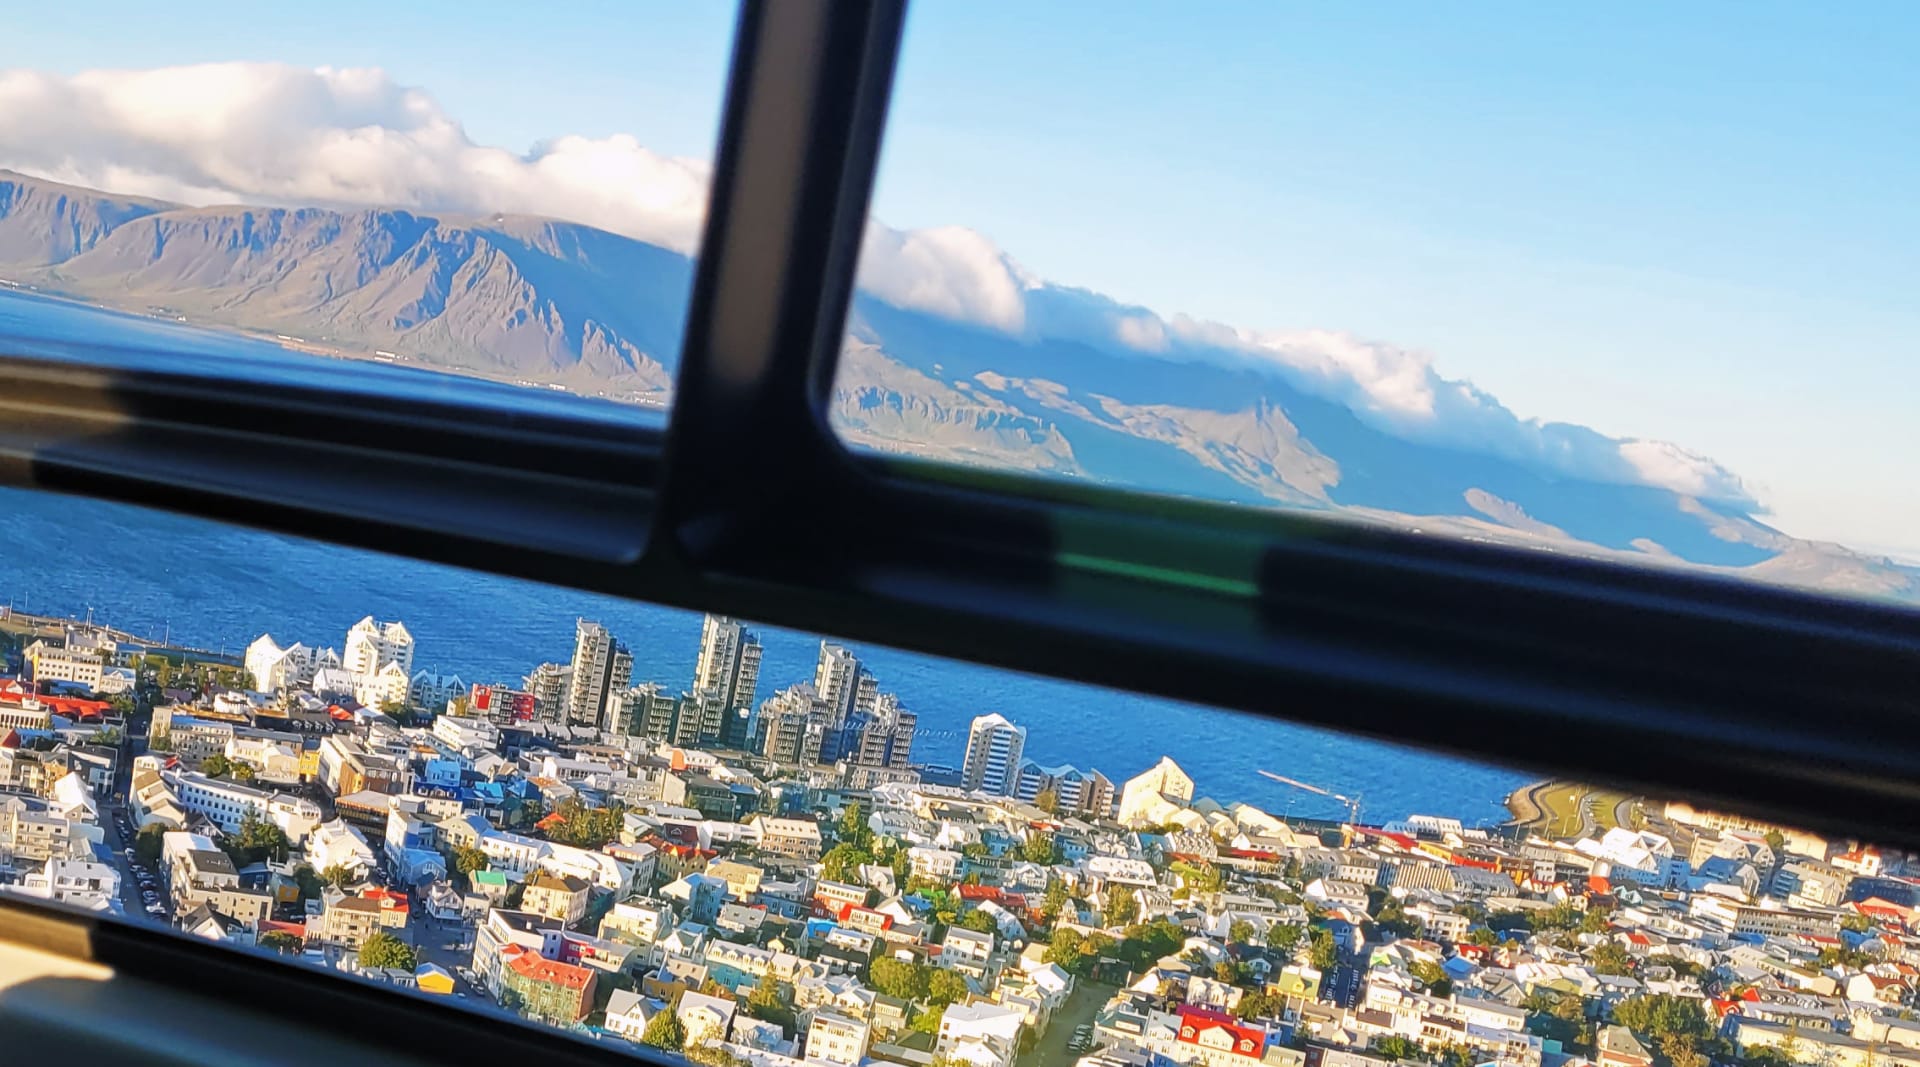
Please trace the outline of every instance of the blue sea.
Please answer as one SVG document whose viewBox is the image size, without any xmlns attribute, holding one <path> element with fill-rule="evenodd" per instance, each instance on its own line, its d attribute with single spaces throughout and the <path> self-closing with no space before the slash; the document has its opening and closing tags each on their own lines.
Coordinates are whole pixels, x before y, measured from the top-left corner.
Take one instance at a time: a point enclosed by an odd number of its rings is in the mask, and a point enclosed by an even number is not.
<svg viewBox="0 0 1920 1067">
<path fill-rule="evenodd" d="M 341 645 L 346 628 L 363 616 L 403 619 L 416 637 L 416 666 L 476 682 L 516 683 L 533 665 L 569 657 L 575 618 L 593 618 L 609 626 L 634 651 L 634 679 L 690 686 L 701 619 L 684 612 L 91 500 L 0 490 L 0 602 L 33 612 L 86 616 L 134 633 L 235 653 L 264 631 L 283 644 Z M 1270 782 L 1261 769 L 1363 798 L 1363 816 L 1372 822 L 1417 813 L 1452 815 L 1474 826 L 1504 819 L 1504 797 L 1529 779 L 1520 773 L 1309 728 L 866 645 L 854 645 L 856 654 L 921 720 L 915 760 L 958 764 L 969 719 L 996 711 L 1029 728 L 1026 755 L 1044 764 L 1071 763 L 1123 781 L 1168 754 L 1194 778 L 1199 793 L 1225 803 L 1244 800 L 1278 814 L 1339 818 L 1345 810 L 1336 802 Z M 130 344 L 144 347 L 184 342 L 208 352 L 209 331 L 176 332 L 168 323 L 0 291 L 0 338 Z M 811 677 L 820 637 L 761 626 L 764 655 L 759 696 Z M 266 341 L 218 334 L 220 354 L 284 362 L 293 356 Z"/>
</svg>

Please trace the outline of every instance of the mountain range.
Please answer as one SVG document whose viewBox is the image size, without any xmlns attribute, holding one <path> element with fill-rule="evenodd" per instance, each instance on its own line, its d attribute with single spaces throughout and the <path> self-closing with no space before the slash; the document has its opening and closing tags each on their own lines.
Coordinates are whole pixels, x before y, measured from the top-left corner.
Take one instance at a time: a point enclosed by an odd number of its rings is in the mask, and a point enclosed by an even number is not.
<svg viewBox="0 0 1920 1067">
<path fill-rule="evenodd" d="M 1572 478 L 1547 464 L 1486 449 L 1414 440 L 1273 368 L 1251 360 L 1174 360 L 1117 346 L 991 329 L 898 307 L 862 292 L 853 306 L 835 396 L 835 424 L 855 446 L 1264 506 L 1312 509 L 1421 531 L 1604 558 L 1692 567 L 1840 592 L 1920 601 L 1920 571 L 1838 546 L 1794 539 L 1764 524 L 1750 508 L 1642 484 Z M 438 215 L 398 210 L 179 205 L 74 187 L 0 170 L 0 274 L 13 283 L 125 310 L 275 335 L 301 346 L 654 404 L 667 401 L 693 272 L 685 255 L 586 225 L 535 217 Z M 1040 286 L 1025 296 L 1036 314 L 1063 319 L 1088 315 L 1092 294 Z"/>
</svg>

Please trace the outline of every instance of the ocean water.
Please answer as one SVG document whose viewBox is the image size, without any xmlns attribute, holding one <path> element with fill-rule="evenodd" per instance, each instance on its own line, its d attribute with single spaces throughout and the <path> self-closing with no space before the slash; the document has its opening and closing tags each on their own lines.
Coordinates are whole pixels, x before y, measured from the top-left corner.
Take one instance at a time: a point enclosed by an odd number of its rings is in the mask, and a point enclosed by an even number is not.
<svg viewBox="0 0 1920 1067">
<path fill-rule="evenodd" d="M 0 490 L 0 602 L 29 611 L 92 617 L 129 632 L 235 653 L 263 632 L 282 643 L 341 646 L 346 628 L 363 616 L 403 619 L 416 637 L 416 667 L 475 681 L 515 683 L 537 663 L 568 658 L 576 617 L 605 623 L 634 652 L 634 679 L 684 687 L 691 684 L 700 630 L 698 615 L 93 500 Z M 1122 781 L 1169 754 L 1195 779 L 1198 792 L 1225 803 L 1242 799 L 1276 813 L 1335 818 L 1345 812 L 1338 803 L 1272 782 L 1256 773 L 1263 769 L 1361 798 L 1370 822 L 1418 812 L 1456 816 L 1472 826 L 1502 820 L 1504 796 L 1528 780 L 1522 773 L 1304 727 L 861 644 L 852 647 L 887 690 L 920 716 L 916 760 L 958 764 L 970 718 L 996 711 L 1029 728 L 1026 755 L 1044 764 L 1072 763 Z M 166 323 L 0 293 L 0 336 L 155 345 L 174 337 Z M 759 696 L 812 677 L 819 637 L 760 626 L 765 649 Z M 293 358 L 273 344 L 228 336 L 218 350 L 235 358 Z M 205 331 L 193 331 L 191 342 L 204 353 Z"/>
</svg>

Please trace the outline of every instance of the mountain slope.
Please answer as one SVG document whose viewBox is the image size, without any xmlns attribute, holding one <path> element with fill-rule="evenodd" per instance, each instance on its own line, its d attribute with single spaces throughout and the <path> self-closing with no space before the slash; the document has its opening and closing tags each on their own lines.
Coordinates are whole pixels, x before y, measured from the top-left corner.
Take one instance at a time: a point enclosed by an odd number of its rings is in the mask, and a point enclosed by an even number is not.
<svg viewBox="0 0 1920 1067">
<path fill-rule="evenodd" d="M 106 195 L 34 179 L 0 168 L 0 256 L 0 264 L 37 266 L 60 262 L 89 249 L 115 229 L 129 221 L 176 207 L 163 201 Z"/>
<path fill-rule="evenodd" d="M 1168 358 L 1098 341 L 1098 330 L 1000 332 L 896 307 L 863 293 L 856 297 L 834 398 L 835 426 L 857 446 L 1256 505 L 1309 508 L 1402 527 L 1601 558 L 1704 567 L 1743 576 L 1880 596 L 1920 598 L 1920 572 L 1833 546 L 1797 541 L 1768 527 L 1746 509 L 1640 483 L 1570 476 L 1556 458 L 1493 442 L 1440 444 L 1393 433 L 1280 366 L 1219 349 L 1208 358 Z M 587 226 L 523 216 L 472 218 L 397 211 L 178 206 L 104 194 L 0 172 L 0 260 L 11 279 L 115 307 L 297 337 L 301 345 L 343 355 L 388 355 L 420 365 L 650 402 L 664 400 L 678 352 L 692 265 L 679 254 Z M 1032 316 L 1058 323 L 1114 310 L 1094 295 L 1042 286 L 1026 294 Z M 1578 427 L 1555 427 L 1552 442 L 1573 446 L 1619 444 Z"/>
</svg>

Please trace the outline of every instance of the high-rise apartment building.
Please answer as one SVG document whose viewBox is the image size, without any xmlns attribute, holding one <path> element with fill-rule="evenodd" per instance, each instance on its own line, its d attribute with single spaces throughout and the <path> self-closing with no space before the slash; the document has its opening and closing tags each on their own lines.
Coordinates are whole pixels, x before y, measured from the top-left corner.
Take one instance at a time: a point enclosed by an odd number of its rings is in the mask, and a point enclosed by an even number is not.
<svg viewBox="0 0 1920 1067">
<path fill-rule="evenodd" d="M 566 664 L 542 663 L 524 678 L 524 689 L 532 695 L 534 702 L 534 719 L 543 722 L 559 722 L 564 715 L 572 680 L 572 667 Z"/>
<path fill-rule="evenodd" d="M 843 646 L 822 641 L 814 683 L 815 691 L 837 721 L 858 714 L 867 714 L 872 711 L 877 694 L 877 681 L 871 673 L 865 670 L 858 658 Z"/>
<path fill-rule="evenodd" d="M 395 664 L 410 677 L 413 671 L 414 639 L 403 623 L 398 621 L 380 623 L 369 615 L 353 625 L 347 632 L 341 667 L 358 678 L 372 678 L 389 664 Z"/>
<path fill-rule="evenodd" d="M 566 719 L 569 723 L 610 729 L 614 723 L 610 708 L 611 699 L 628 689 L 631 678 L 632 660 L 630 653 L 604 626 L 581 618 L 576 625 L 576 639 L 566 705 Z"/>
<path fill-rule="evenodd" d="M 763 647 L 757 637 L 736 619 L 710 614 L 705 617 L 693 689 L 695 693 L 710 692 L 717 696 L 721 707 L 728 710 L 752 708 L 755 702 Z"/>
<path fill-rule="evenodd" d="M 1027 731 L 996 713 L 977 717 L 971 723 L 962 772 L 962 787 L 999 796 L 1011 795 L 1017 783 Z"/>
<path fill-rule="evenodd" d="M 618 699 L 614 719 L 613 732 L 623 735 L 644 737 L 654 741 L 667 741 L 672 740 L 682 700 L 665 687 L 657 683 L 647 683 L 627 689 Z"/>
<path fill-rule="evenodd" d="M 792 765 L 812 765 L 821 762 L 822 743 L 829 712 L 811 685 L 803 683 L 780 691 L 763 703 L 759 714 L 760 748 L 762 756 L 777 763 Z"/>
<path fill-rule="evenodd" d="M 858 766 L 906 768 L 910 765 L 912 743 L 917 724 L 917 715 L 900 707 L 897 696 L 889 693 L 877 695 L 873 712 L 860 726 L 856 748 L 848 756 Z"/>
</svg>

